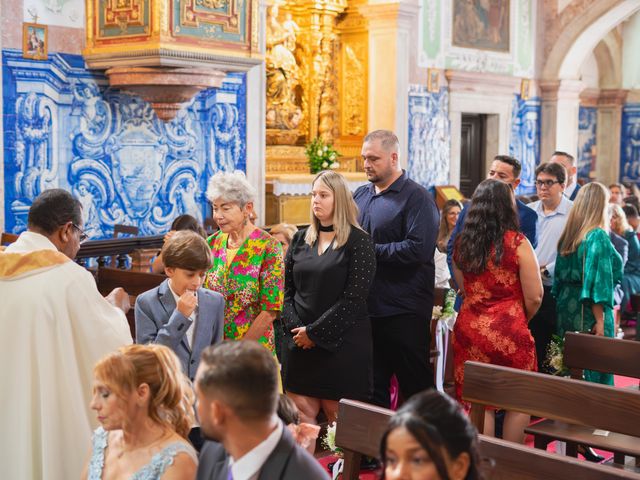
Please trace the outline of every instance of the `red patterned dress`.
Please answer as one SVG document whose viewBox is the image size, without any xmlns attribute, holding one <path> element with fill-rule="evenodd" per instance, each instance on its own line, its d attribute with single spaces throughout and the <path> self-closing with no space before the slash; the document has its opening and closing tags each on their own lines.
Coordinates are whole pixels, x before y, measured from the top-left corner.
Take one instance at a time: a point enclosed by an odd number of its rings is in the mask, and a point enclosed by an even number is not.
<svg viewBox="0 0 640 480">
<path fill-rule="evenodd" d="M 505 232 L 502 260 L 498 266 L 490 259 L 484 271 L 478 274 L 464 272 L 464 282 L 465 298 L 456 321 L 453 334 L 454 364 L 454 373 L 457 399 L 461 400 L 464 377 L 464 363 L 469 360 L 532 371 L 536 371 L 536 357 L 534 340 L 528 328 L 521 283 L 519 277 L 519 266 L 517 254 L 517 248 L 525 238 L 523 234 L 513 231 Z"/>
</svg>

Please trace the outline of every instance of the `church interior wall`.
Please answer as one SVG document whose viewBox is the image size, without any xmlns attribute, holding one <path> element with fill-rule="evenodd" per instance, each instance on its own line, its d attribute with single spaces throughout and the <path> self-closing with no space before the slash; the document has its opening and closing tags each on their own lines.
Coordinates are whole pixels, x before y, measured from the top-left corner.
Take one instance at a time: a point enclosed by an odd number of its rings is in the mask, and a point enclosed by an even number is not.
<svg viewBox="0 0 640 480">
<path fill-rule="evenodd" d="M 536 57 L 537 2 L 530 0 L 509 0 L 508 5 L 508 28 L 493 34 L 500 34 L 498 43 L 503 51 L 487 48 L 488 38 L 467 38 L 462 32 L 473 27 L 473 22 L 479 20 L 456 9 L 453 2 L 446 0 L 421 0 L 418 42 L 414 46 L 418 63 L 411 71 L 409 126 L 409 173 L 427 186 L 449 183 L 459 185 L 460 121 L 462 113 L 479 113 L 493 116 L 495 136 L 486 152 L 513 153 L 524 162 L 522 194 L 533 189 L 533 170 L 539 161 L 541 104 L 533 81 Z M 426 129 L 421 118 L 427 105 L 439 106 L 433 112 L 439 119 L 433 118 Z M 520 78 L 529 80 L 526 98 L 522 98 Z M 430 77 L 438 79 L 439 87 L 429 92 Z M 485 171 L 491 162 L 481 159 Z M 474 42 L 483 48 L 472 48 L 467 45 Z M 434 148 L 434 138 L 443 146 Z M 448 100 L 448 105 L 441 105 L 443 97 Z M 431 172 L 429 176 L 419 174 L 427 170 Z M 508 39 L 503 37 L 508 30 Z M 495 81 L 500 85 L 496 90 Z"/>
<path fill-rule="evenodd" d="M 12 232 L 24 230 L 29 205 L 43 189 L 55 187 L 65 188 L 75 193 L 84 205 L 85 228 L 93 239 L 111 237 L 114 224 L 136 225 L 145 235 L 165 233 L 176 215 L 188 213 L 202 219 L 209 211 L 205 195 L 208 178 L 218 170 L 246 170 L 249 162 L 251 169 L 250 178 L 257 184 L 264 184 L 264 166 L 260 167 L 260 148 L 251 142 L 252 159 L 247 162 L 247 127 L 253 135 L 260 136 L 263 122 L 247 121 L 247 78 L 257 72 L 228 74 L 221 88 L 204 90 L 194 98 L 169 123 L 159 120 L 149 104 L 135 96 L 109 88 L 102 72 L 87 69 L 80 52 L 84 44 L 84 1 L 30 0 L 20 1 L 2 0 L 2 107 L 3 146 L 0 166 L 3 176 L 1 229 Z M 22 24 L 14 19 L 34 22 L 36 14 L 38 23 L 48 24 L 48 60 L 22 59 Z"/>
</svg>

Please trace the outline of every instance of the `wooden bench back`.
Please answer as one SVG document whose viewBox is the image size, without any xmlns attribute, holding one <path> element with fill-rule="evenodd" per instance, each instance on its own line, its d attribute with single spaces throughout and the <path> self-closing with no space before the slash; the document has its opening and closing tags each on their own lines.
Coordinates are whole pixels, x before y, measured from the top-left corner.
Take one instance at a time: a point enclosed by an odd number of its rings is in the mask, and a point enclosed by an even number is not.
<svg viewBox="0 0 640 480">
<path fill-rule="evenodd" d="M 565 480 L 569 479 L 590 480 L 639 479 L 638 475 L 630 471 L 617 469 L 611 466 L 595 464 L 529 447 L 495 438 L 479 435 L 479 452 L 481 459 L 489 459 L 487 467 L 487 478 L 494 480 L 537 480 L 541 479 L 550 480 Z"/>
<path fill-rule="evenodd" d="M 480 432 L 483 428 L 485 406 L 491 406 L 533 415 L 640 437 L 640 394 L 636 391 L 623 389 L 582 381 L 476 362 L 465 362 L 463 399 L 471 403 L 471 420 Z"/>
<path fill-rule="evenodd" d="M 600 465 L 596 465 L 505 441 L 480 435 L 478 445 L 482 468 L 492 480 L 531 480 L 544 478 L 546 480 L 564 480 L 568 479 L 593 480 L 638 479 L 638 475 L 630 472 Z M 336 435 L 336 443 L 344 452 L 343 480 L 357 480 L 358 476 L 361 456 L 379 457 L 379 449 L 382 436 L 393 411 L 361 402 L 343 399 L 339 402 L 338 424 Z"/>
<path fill-rule="evenodd" d="M 98 289 L 102 295 L 106 295 L 111 292 L 114 288 L 121 287 L 129 294 L 132 307 L 127 316 L 127 318 L 133 338 L 135 339 L 135 323 L 134 306 L 135 300 L 138 295 L 158 286 L 163 281 L 168 277 L 164 275 L 111 268 L 107 267 L 99 267 L 96 275 Z"/>
<path fill-rule="evenodd" d="M 606 337 L 568 332 L 565 336 L 564 357 L 564 362 L 567 367 L 572 370 L 572 378 L 582 378 L 582 370 L 587 369 L 640 379 L 640 342 L 610 338 Z"/>
<path fill-rule="evenodd" d="M 0 235 L 0 245 L 8 245 L 15 242 L 18 239 L 19 235 L 6 232 L 2 232 Z"/>
</svg>

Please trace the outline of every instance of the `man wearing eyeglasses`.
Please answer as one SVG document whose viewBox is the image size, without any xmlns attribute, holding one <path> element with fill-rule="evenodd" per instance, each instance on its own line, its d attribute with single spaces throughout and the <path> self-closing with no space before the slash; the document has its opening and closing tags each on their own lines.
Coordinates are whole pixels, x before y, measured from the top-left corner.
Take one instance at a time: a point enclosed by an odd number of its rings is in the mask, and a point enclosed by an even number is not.
<svg viewBox="0 0 640 480">
<path fill-rule="evenodd" d="M 536 187 L 539 200 L 528 205 L 536 212 L 538 219 L 537 223 L 538 243 L 535 251 L 540 267 L 544 290 L 543 301 L 536 315 L 530 320 L 529 327 L 535 341 L 539 372 L 549 370 L 544 366 L 547 348 L 556 329 L 556 303 L 551 291 L 558 241 L 564 229 L 573 202 L 564 194 L 567 178 L 567 169 L 559 162 L 550 162 L 539 165 L 536 170 Z"/>
<path fill-rule="evenodd" d="M 82 208 L 80 202 L 63 189 L 46 190 L 33 201 L 28 216 L 28 230 L 22 233 L 16 241 L 0 253 L 0 380 L 3 389 L 0 398 L 0 463 L 3 467 L 3 478 L 60 480 L 80 477 L 96 418 L 89 408 L 94 365 L 100 358 L 121 346 L 133 342 L 124 312 L 129 308 L 128 296 L 123 289 L 116 289 L 105 299 L 99 293 L 92 275 L 73 260 L 86 236 L 82 229 Z"/>
</svg>

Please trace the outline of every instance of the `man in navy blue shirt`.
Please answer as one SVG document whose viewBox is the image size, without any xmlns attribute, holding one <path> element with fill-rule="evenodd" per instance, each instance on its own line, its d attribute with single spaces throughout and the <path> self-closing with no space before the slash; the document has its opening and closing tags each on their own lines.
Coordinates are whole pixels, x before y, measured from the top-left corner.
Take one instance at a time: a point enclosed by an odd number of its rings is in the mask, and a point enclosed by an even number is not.
<svg viewBox="0 0 640 480">
<path fill-rule="evenodd" d="M 397 136 L 390 131 L 376 130 L 365 137 L 362 152 L 365 172 L 370 183 L 357 189 L 354 198 L 359 208 L 359 223 L 372 237 L 376 249 L 377 267 L 368 302 L 368 307 L 372 325 L 374 367 L 374 403 L 386 407 L 390 404 L 390 378 L 395 373 L 402 394 L 405 399 L 418 392 L 433 386 L 433 373 L 429 363 L 430 322 L 433 305 L 434 273 L 434 254 L 439 221 L 439 214 L 432 197 L 425 188 L 411 180 L 399 166 Z"/>
<path fill-rule="evenodd" d="M 511 185 L 514 190 L 520 184 L 521 163 L 513 157 L 505 155 L 497 155 L 491 165 L 487 178 L 495 179 Z M 534 249 L 537 247 L 537 235 L 536 228 L 538 216 L 535 211 L 528 207 L 520 200 L 516 200 L 516 204 L 519 216 L 520 230 L 529 240 Z M 464 208 L 460 214 L 455 227 L 451 235 L 448 245 L 448 264 L 451 269 L 453 250 L 455 243 L 455 238 L 462 229 L 468 208 Z"/>
</svg>

